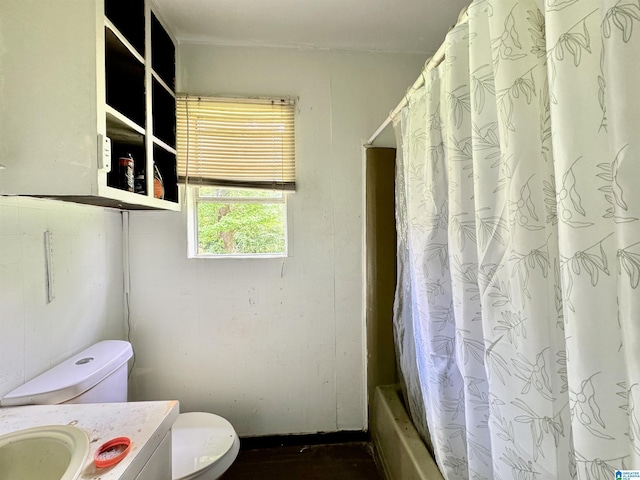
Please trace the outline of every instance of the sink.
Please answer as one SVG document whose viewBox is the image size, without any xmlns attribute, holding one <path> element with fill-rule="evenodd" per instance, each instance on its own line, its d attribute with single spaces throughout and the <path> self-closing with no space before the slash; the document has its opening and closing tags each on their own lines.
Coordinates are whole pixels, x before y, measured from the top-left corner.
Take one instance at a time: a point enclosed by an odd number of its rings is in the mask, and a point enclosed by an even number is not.
<svg viewBox="0 0 640 480">
<path fill-rule="evenodd" d="M 82 429 L 68 425 L 49 425 L 25 429 L 0 436 L 0 480 L 76 480 L 80 474 L 89 450 L 89 440 L 87 435 Z"/>
</svg>

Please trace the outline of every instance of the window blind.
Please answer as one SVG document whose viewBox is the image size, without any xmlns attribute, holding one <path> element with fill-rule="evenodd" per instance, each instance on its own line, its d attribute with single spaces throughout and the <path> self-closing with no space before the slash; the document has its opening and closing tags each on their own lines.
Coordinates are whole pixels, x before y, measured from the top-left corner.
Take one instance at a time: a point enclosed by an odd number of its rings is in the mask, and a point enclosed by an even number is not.
<svg viewBox="0 0 640 480">
<path fill-rule="evenodd" d="M 179 181 L 205 186 L 232 186 L 286 190 L 295 190 L 295 161 L 294 124 L 295 102 L 291 99 L 266 100 L 262 99 L 243 99 L 191 96 L 187 95 L 177 97 L 177 161 Z"/>
</svg>

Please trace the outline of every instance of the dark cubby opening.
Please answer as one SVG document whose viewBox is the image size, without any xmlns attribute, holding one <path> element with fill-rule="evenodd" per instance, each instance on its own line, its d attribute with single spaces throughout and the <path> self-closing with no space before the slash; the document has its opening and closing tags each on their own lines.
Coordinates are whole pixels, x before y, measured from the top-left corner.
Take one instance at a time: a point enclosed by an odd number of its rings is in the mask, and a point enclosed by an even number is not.
<svg viewBox="0 0 640 480">
<path fill-rule="evenodd" d="M 140 54 L 143 58 L 145 54 L 145 13 L 144 0 L 105 0 L 105 15 Z"/>
<path fill-rule="evenodd" d="M 112 139 L 111 171 L 107 175 L 107 184 L 111 187 L 124 189 L 122 186 L 122 172 L 119 165 L 119 161 L 120 157 L 125 157 L 130 153 L 134 161 L 134 178 L 140 174 L 145 175 L 146 155 L 146 151 L 144 145 L 144 136 L 140 135 L 140 141 L 135 142 L 116 140 Z"/>
<path fill-rule="evenodd" d="M 105 28 L 106 50 L 105 54 L 106 80 L 106 103 L 144 129 L 145 123 L 145 80 L 144 65 L 140 63 L 110 29 Z"/>
<path fill-rule="evenodd" d="M 161 79 L 175 92 L 175 47 L 170 37 L 156 17 L 152 12 L 151 21 L 151 52 L 152 68 Z"/>
<path fill-rule="evenodd" d="M 175 131 L 176 125 L 176 109 L 175 98 L 162 86 L 153 78 L 152 95 L 153 131 L 153 135 L 175 149 L 176 143 L 176 135 Z"/>
<path fill-rule="evenodd" d="M 162 177 L 164 186 L 164 200 L 170 201 L 176 203 L 178 202 L 177 170 L 176 169 L 176 157 L 173 153 L 169 152 L 160 146 L 154 144 L 153 149 L 154 161 Z"/>
</svg>

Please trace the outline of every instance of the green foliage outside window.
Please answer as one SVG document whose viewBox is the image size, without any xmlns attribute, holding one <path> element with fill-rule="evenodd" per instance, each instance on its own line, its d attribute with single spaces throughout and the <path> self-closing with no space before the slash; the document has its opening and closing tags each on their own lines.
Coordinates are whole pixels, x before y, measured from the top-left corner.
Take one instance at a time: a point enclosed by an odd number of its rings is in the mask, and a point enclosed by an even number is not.
<svg viewBox="0 0 640 480">
<path fill-rule="evenodd" d="M 253 190 L 245 190 L 201 189 L 199 193 L 200 197 L 221 197 L 220 202 L 198 201 L 198 254 L 230 255 L 237 254 L 285 254 L 285 203 L 276 201 L 276 203 L 262 203 L 273 197 L 273 193 Z M 229 197 L 260 199 L 260 202 L 237 202 L 229 201 Z M 275 194 L 281 195 L 279 191 Z"/>
</svg>

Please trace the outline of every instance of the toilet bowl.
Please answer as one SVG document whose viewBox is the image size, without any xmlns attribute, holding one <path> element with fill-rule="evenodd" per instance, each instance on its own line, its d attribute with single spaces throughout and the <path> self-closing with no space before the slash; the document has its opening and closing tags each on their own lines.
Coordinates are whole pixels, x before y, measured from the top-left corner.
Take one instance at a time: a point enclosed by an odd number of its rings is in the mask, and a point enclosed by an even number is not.
<svg viewBox="0 0 640 480">
<path fill-rule="evenodd" d="M 131 345 L 127 341 L 108 340 L 97 343 L 10 392 L 0 399 L 0 406 L 9 406 L 47 404 L 98 403 L 127 402 L 127 364 L 133 353 Z M 180 414 L 172 427 L 172 480 L 213 480 L 219 478 L 232 464 L 239 452 L 239 439 L 232 425 L 222 417 L 209 413 L 194 412 Z"/>
<path fill-rule="evenodd" d="M 201 412 L 192 412 L 179 415 L 172 429 L 172 478 L 182 480 L 195 479 L 202 480 L 217 479 L 230 467 L 238 454 L 240 445 L 239 440 L 231 424 L 225 419 L 219 416 Z"/>
</svg>

